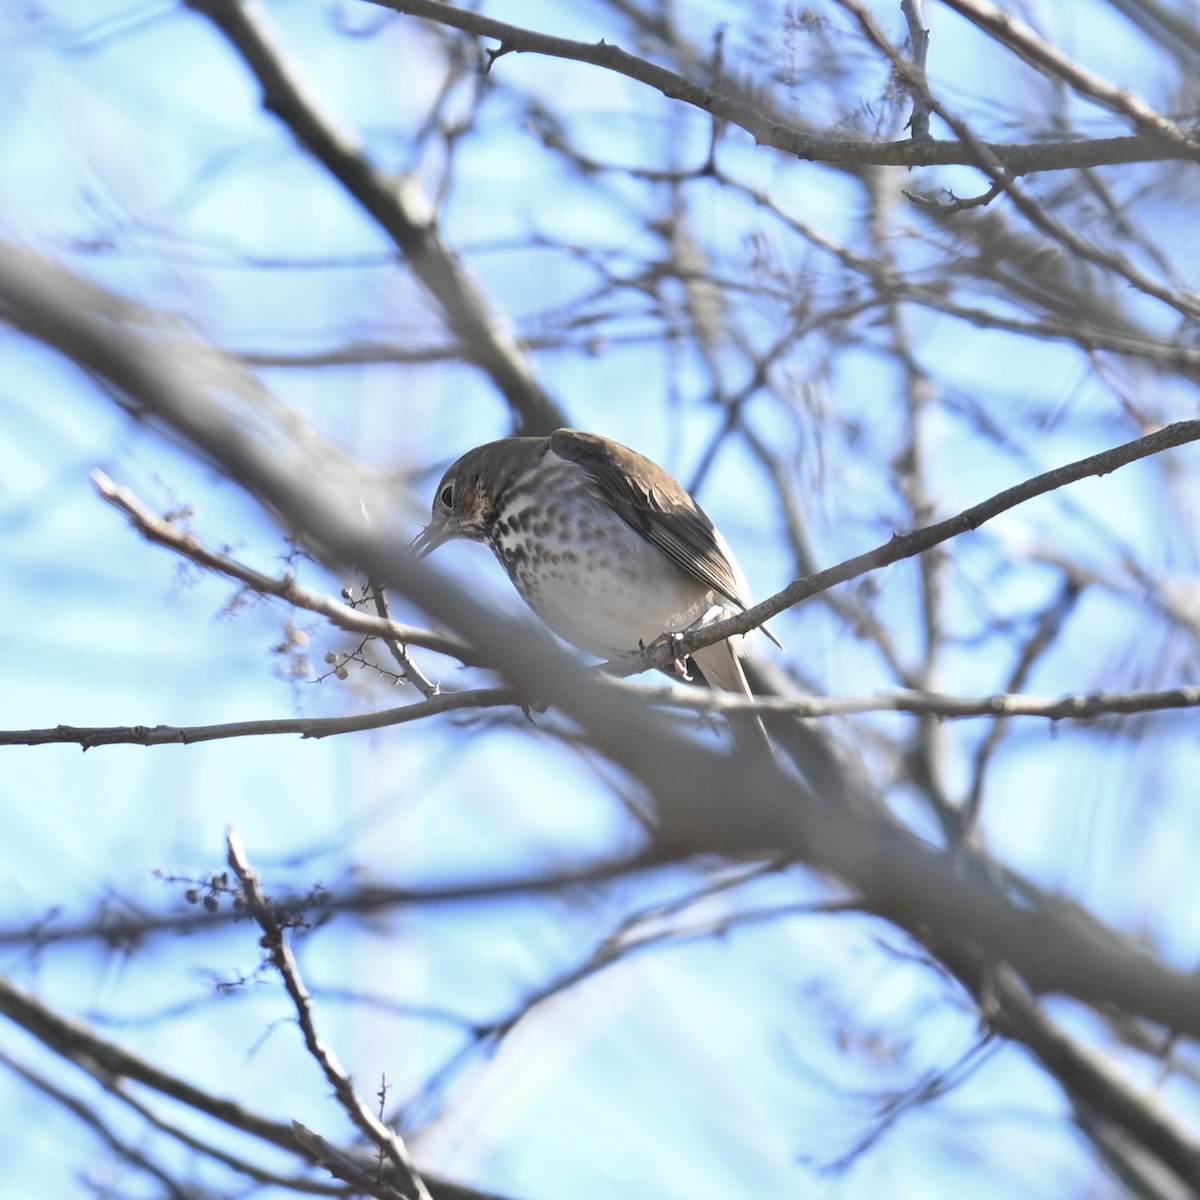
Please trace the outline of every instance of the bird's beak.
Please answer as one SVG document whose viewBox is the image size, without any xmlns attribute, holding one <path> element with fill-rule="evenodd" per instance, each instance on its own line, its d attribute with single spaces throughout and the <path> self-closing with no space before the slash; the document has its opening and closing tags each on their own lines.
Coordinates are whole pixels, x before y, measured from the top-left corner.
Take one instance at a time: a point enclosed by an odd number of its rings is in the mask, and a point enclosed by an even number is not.
<svg viewBox="0 0 1200 1200">
<path fill-rule="evenodd" d="M 423 558 L 445 542 L 450 539 L 451 534 L 446 526 L 431 521 L 413 540 L 408 549 Z"/>
</svg>

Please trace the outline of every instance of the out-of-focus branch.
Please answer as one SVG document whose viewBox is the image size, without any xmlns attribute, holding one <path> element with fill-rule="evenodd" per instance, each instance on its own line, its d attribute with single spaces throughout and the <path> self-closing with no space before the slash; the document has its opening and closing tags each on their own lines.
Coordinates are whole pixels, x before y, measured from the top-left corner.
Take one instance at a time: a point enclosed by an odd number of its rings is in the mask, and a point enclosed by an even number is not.
<svg viewBox="0 0 1200 1200">
<path fill-rule="evenodd" d="M 299 1122 L 293 1120 L 293 1132 L 297 1143 L 317 1166 L 321 1166 L 336 1178 L 352 1186 L 356 1193 L 375 1197 L 379 1200 L 408 1200 L 407 1196 L 362 1167 L 326 1140 Z"/>
<path fill-rule="evenodd" d="M 87 1128 L 115 1155 L 142 1173 L 157 1181 L 167 1195 L 181 1195 L 183 1191 L 171 1174 L 158 1163 L 141 1147 L 119 1135 L 108 1120 L 96 1108 L 37 1073 L 16 1062 L 7 1055 L 0 1053 L 0 1066 L 12 1073 L 71 1114 Z M 285 1181 L 275 1177 L 268 1182 L 294 1185 L 300 1181 Z M 323 1194 L 330 1194 L 327 1188 Z"/>
<path fill-rule="evenodd" d="M 34 996 L 16 987 L 10 980 L 0 974 L 0 1013 L 18 1025 L 57 1054 L 95 1075 L 129 1079 L 271 1145 L 291 1152 L 295 1151 L 290 1128 L 286 1123 L 272 1121 L 248 1110 L 236 1102 L 212 1095 L 165 1071 L 128 1050 L 102 1038 L 84 1024 L 61 1015 Z"/>
<path fill-rule="evenodd" d="M 288 1122 L 270 1120 L 231 1100 L 210 1094 L 99 1035 L 83 1023 L 65 1017 L 0 974 L 0 1013 L 30 1034 L 51 1051 L 97 1079 L 106 1088 L 119 1081 L 130 1081 L 148 1088 L 224 1125 L 292 1155 L 297 1153 L 294 1131 Z M 503 1200 L 497 1196 L 435 1177 L 428 1180 L 435 1200 Z"/>
<path fill-rule="evenodd" d="M 584 894 L 606 881 L 630 878 L 661 864 L 661 856 L 634 851 L 577 867 L 561 867 L 526 875 L 489 880 L 474 878 L 425 887 L 358 886 L 343 890 L 323 889 L 318 906 L 311 893 L 276 896 L 276 905 L 300 916 L 310 915 L 317 907 L 323 917 L 340 914 L 365 916 L 413 908 L 495 903 L 510 899 Z M 200 906 L 179 907 L 175 904 L 158 911 L 115 912 L 107 905 L 92 917 L 70 920 L 58 915 L 36 922 L 0 927 L 0 947 L 18 947 L 32 954 L 55 945 L 91 945 L 109 948 L 134 948 L 157 936 L 193 936 L 219 933 L 244 918 L 229 904 L 212 911 Z M 169 882 L 197 883 L 193 880 L 165 879 Z"/>
<path fill-rule="evenodd" d="M 526 357 L 476 283 L 440 235 L 436 215 L 416 178 L 391 176 L 377 169 L 350 135 L 338 128 L 307 92 L 266 27 L 261 12 L 238 0 L 188 0 L 188 7 L 208 18 L 223 34 L 260 82 L 265 107 L 275 114 L 402 251 L 415 274 L 440 305 L 448 323 L 473 360 L 487 372 L 519 418 L 522 433 L 545 434 L 568 423 L 563 413 L 534 377 Z"/>
<path fill-rule="evenodd" d="M 1067 84 L 1079 94 L 1128 119 L 1138 128 L 1193 160 L 1200 156 L 1200 144 L 1194 136 L 1156 110 L 1140 97 L 1087 70 L 1069 56 L 1042 38 L 1029 26 L 1011 14 L 984 0 L 943 0 L 948 6 L 1040 71 Z"/>
<path fill-rule="evenodd" d="M 930 93 L 925 80 L 883 33 L 872 11 L 859 0 L 836 0 L 840 5 L 856 18 L 865 35 L 885 57 L 911 90 L 924 92 L 931 110 L 944 120 L 972 156 L 972 163 L 990 177 L 996 188 L 1004 191 L 1015 206 L 1029 222 L 1073 254 L 1119 276 L 1134 287 L 1189 318 L 1200 316 L 1200 296 L 1193 291 L 1165 286 L 1147 274 L 1128 258 L 1090 242 L 1067 223 L 1055 217 L 1019 185 L 1016 178 L 1020 173 L 1009 166 L 1004 157 L 976 135 L 970 125 Z M 1195 158 L 1194 150 L 1185 156 Z"/>
<path fill-rule="evenodd" d="M 944 958 L 947 965 L 977 1000 L 991 1027 L 998 1033 L 1024 1045 L 1051 1072 L 1078 1111 L 1097 1115 L 1101 1126 L 1120 1129 L 1142 1149 L 1153 1154 L 1194 1192 L 1200 1191 L 1200 1156 L 1195 1138 L 1146 1091 L 1136 1087 L 1113 1061 L 1061 1027 L 1009 972 L 975 953 L 951 953 Z M 1084 1132 L 1093 1137 L 1096 1131 L 1083 1124 Z"/>
<path fill-rule="evenodd" d="M 655 852 L 666 857 L 709 853 L 794 858 L 837 878 L 860 895 L 863 906 L 932 946 L 967 943 L 1015 970 L 1030 991 L 1063 993 L 1091 1003 L 1105 1002 L 1188 1034 L 1200 1033 L 1200 983 L 1067 901 L 1038 893 L 969 851 L 954 857 L 920 840 L 869 801 L 856 811 L 831 806 L 767 760 L 722 754 L 679 733 L 637 697 L 627 696 L 615 682 L 585 670 L 541 631 L 495 612 L 404 551 L 377 526 L 364 524 L 351 463 L 329 473 L 320 453 L 322 441 L 308 426 L 263 428 L 264 404 L 253 408 L 259 422 L 247 428 L 232 417 L 239 404 L 227 392 L 246 386 L 221 359 L 205 371 L 188 370 L 220 356 L 201 344 L 166 336 L 140 313 L 134 325 L 112 320 L 126 303 L 25 252 L 0 245 L 0 311 L 20 327 L 92 369 L 224 466 L 243 486 L 334 562 L 352 562 L 480 644 L 486 659 L 525 696 L 555 704 L 576 723 L 593 746 L 646 788 L 656 803 Z M 297 471 L 297 457 L 311 460 L 309 471 Z"/>
<path fill-rule="evenodd" d="M 845 270 L 861 276 L 871 290 L 863 307 L 875 308 L 884 294 L 961 319 L 980 328 L 1007 330 L 1035 338 L 1047 338 L 1074 343 L 1084 350 L 1105 350 L 1146 360 L 1165 371 L 1177 371 L 1193 379 L 1200 378 L 1200 354 L 1180 338 L 1166 340 L 1131 317 L 1118 294 L 1092 285 L 1077 260 L 1052 244 L 1016 230 L 995 210 L 952 213 L 930 192 L 907 187 L 906 193 L 920 202 L 921 211 L 947 229 L 957 244 L 970 242 L 977 252 L 964 259 L 960 253 L 945 259 L 938 277 L 925 283 L 908 275 L 884 274 L 876 257 L 862 254 L 820 228 L 784 211 L 769 193 L 726 174 L 718 167 L 714 175 L 728 186 L 738 189 L 810 244 L 833 256 Z M 947 281 L 963 275 L 1048 316 L 1043 320 L 1020 320 L 1007 311 L 990 311 L 959 300 L 947 292 Z"/>
<path fill-rule="evenodd" d="M 1193 70 L 1200 55 L 1200 28 L 1196 24 L 1194 10 L 1190 11 L 1185 7 L 1175 10 L 1157 0 L 1108 0 L 1109 4 L 1176 58 L 1188 70 Z"/>
</svg>

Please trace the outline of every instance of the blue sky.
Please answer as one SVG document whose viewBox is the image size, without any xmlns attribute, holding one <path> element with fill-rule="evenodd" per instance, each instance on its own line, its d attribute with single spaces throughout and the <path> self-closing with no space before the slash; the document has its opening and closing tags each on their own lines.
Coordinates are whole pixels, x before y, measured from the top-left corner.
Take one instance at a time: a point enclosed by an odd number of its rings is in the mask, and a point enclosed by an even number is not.
<svg viewBox="0 0 1200 1200">
<path fill-rule="evenodd" d="M 493 1057 L 478 1056 L 456 1077 L 437 1121 L 428 1103 L 412 1110 L 421 1163 L 509 1195 L 780 1196 L 1080 1195 L 1098 1176 L 1058 1090 L 1021 1050 L 999 1046 L 943 1101 L 905 1117 L 847 1172 L 827 1170 L 870 1125 L 879 1096 L 953 1064 L 977 1042 L 977 1016 L 936 972 L 912 968 L 907 939 L 881 922 L 806 914 L 639 953 L 536 1009 Z M 378 233 L 262 109 L 245 70 L 202 19 L 171 6 L 56 5 L 0 18 L 0 231 L 185 319 L 230 351 L 287 354 L 372 337 L 425 346 L 446 341 L 434 308 Z M 114 907 L 182 908 L 182 886 L 156 878 L 221 870 L 225 827 L 235 825 L 270 887 L 484 879 L 587 862 L 637 842 L 609 770 L 512 722 L 449 718 L 323 742 L 274 737 L 194 746 L 6 749 L 0 790 L 2 929 Z M 346 683 L 289 678 L 278 646 L 288 614 L 145 543 L 94 492 L 88 473 L 98 466 L 160 510 L 188 504 L 196 533 L 265 571 L 282 572 L 287 548 L 269 519 L 227 481 L 119 411 L 76 370 L 9 332 L 1 335 L 0 609 L 0 727 L 208 723 L 392 704 L 411 697 L 357 671 Z M 584 153 L 616 163 L 693 165 L 707 150 L 708 120 L 638 86 L 565 61 L 509 54 L 493 67 L 498 83 L 445 177 L 438 139 L 413 147 L 444 69 L 438 42 L 408 19 L 369 37 L 343 37 L 330 10 L 278 2 L 265 11 L 322 104 L 357 134 L 379 165 L 446 189 L 441 225 L 501 314 L 528 337 L 562 330 L 564 315 L 596 314 L 594 354 L 577 338 L 533 356 L 538 375 L 575 423 L 631 443 L 687 480 L 721 424 L 696 354 L 665 346 L 631 275 L 661 248 L 643 222 L 664 197 L 638 178 L 601 185 L 540 151 L 518 98 L 550 103 Z M 493 1019 L 590 954 L 629 913 L 692 888 L 702 872 L 679 870 L 571 898 L 401 909 L 362 929 L 342 919 L 301 940 L 301 963 L 319 1000 L 321 1028 L 370 1093 L 383 1072 L 399 1102 L 464 1043 L 464 1023 Z M 1195 739 L 1187 713 L 1121 738 L 1021 723 L 994 763 L 984 817 L 987 842 L 1000 859 L 1082 899 L 1182 964 L 1194 958 Z M 6 950 L 0 964 L 19 983 L 199 1084 L 333 1137 L 348 1137 L 245 927 L 118 954 L 98 945 Z M 1136 435 L 1122 388 L 1163 418 L 1191 411 L 1191 389 L 1140 369 L 1105 375 L 1080 351 L 914 312 L 912 342 L 933 383 L 921 431 L 938 517 L 1031 475 Z M 1014 643 L 993 628 L 997 614 L 1021 628 L 1054 591 L 1053 551 L 1129 585 L 1128 560 L 1194 588 L 1194 450 L 1137 466 L 1018 509 L 956 544 L 939 687 L 964 696 L 1002 689 Z M 885 541 L 907 515 L 890 468 L 905 436 L 901 376 L 870 326 L 834 355 L 818 335 L 800 344 L 747 419 L 788 461 L 800 486 L 821 566 Z M 510 431 L 510 413 L 478 370 L 444 363 L 261 373 L 277 394 L 367 460 L 397 472 L 396 505 L 415 533 L 439 470 L 466 447 Z M 1026 689 L 1038 693 L 1174 684 L 1194 670 L 1196 649 L 1130 586 L 1090 592 Z M 752 285 L 739 313 L 745 337 L 763 347 L 786 308 L 769 294 L 803 282 L 822 303 L 840 286 L 833 264 L 735 191 L 697 181 L 688 214 L 710 236 L 718 273 Z M 25 1116 L 0 1130 L 11 1194 L 85 1195 L 109 1170 L 69 1117 L 0 1073 L 0 1106 Z M 763 596 L 793 576 L 771 492 L 750 453 L 733 440 L 718 456 L 700 494 Z M 835 241 L 862 239 L 862 192 L 839 172 L 786 160 L 734 134 L 721 154 L 726 169 Z M 800 679 L 830 694 L 867 694 L 896 684 L 877 649 L 813 603 L 774 623 Z M 940 8 L 933 11 L 935 81 L 990 137 L 1018 137 L 997 115 L 996 59 Z M 1082 20 L 1039 9 L 1048 36 L 1155 99 L 1157 60 L 1098 4 Z M 489 7 L 499 17 L 583 39 L 623 37 L 599 7 L 521 3 Z M 908 660 L 921 654 L 910 563 L 880 576 L 877 609 Z M 693 917 L 828 896 L 827 885 L 799 872 L 711 902 Z M 485 549 L 462 545 L 438 553 L 447 570 L 515 611 L 520 603 Z M 1179 276 L 1194 279 L 1197 233 L 1169 211 L 1151 232 L 1174 249 Z M 946 726 L 948 778 L 962 784 L 985 726 Z M 8 1026 L 0 1051 L 102 1099 Z M 689 11 L 698 44 L 724 21 L 733 47 L 751 40 L 731 8 L 713 3 Z M 893 233 L 912 267 L 940 261 L 935 236 L 899 240 L 916 218 L 900 212 Z M 302 613 L 313 667 L 347 640 Z M 338 998 L 345 989 L 442 1012 L 433 1020 Z M 909 719 L 881 716 L 846 726 L 872 759 L 874 738 Z M 1040 129 L 1042 93 L 1030 84 L 1005 98 Z M 812 118 L 841 119 L 832 94 L 798 87 Z M 376 8 L 344 4 L 335 15 L 361 29 L 385 20 Z M 1121 305 L 1163 330 L 1163 311 L 1120 294 Z M 336 593 L 346 581 L 300 563 L 301 578 Z M 475 676 L 435 657 L 429 665 L 451 687 Z M 881 72 L 864 61 L 861 94 L 874 100 Z M 937 177 L 967 192 L 978 185 L 964 169 Z M 249 982 L 222 999 L 212 985 L 244 976 Z M 458 85 L 448 108 L 466 114 L 472 97 Z M 1090 1031 L 1089 1019 L 1062 1005 L 1067 1026 Z M 745 361 L 728 354 L 732 383 L 744 383 Z"/>
</svg>

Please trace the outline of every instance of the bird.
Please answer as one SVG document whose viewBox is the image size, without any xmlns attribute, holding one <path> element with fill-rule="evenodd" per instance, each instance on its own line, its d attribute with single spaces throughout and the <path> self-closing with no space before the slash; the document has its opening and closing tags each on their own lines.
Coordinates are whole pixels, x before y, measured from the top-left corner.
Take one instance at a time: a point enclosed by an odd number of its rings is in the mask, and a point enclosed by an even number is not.
<svg viewBox="0 0 1200 1200">
<path fill-rule="evenodd" d="M 597 434 L 562 427 L 548 436 L 503 438 L 470 449 L 447 469 L 434 493 L 430 522 L 411 544 L 422 558 L 451 539 L 464 538 L 489 546 L 523 599 L 552 631 L 585 652 L 609 660 L 629 655 L 664 638 L 746 610 L 752 604 L 746 580 L 726 541 L 697 502 L 666 470 L 630 447 Z M 690 652 L 710 688 L 752 696 L 740 660 L 742 638 L 736 637 Z M 730 713 L 730 725 L 740 749 L 771 747 L 758 715 Z"/>
</svg>

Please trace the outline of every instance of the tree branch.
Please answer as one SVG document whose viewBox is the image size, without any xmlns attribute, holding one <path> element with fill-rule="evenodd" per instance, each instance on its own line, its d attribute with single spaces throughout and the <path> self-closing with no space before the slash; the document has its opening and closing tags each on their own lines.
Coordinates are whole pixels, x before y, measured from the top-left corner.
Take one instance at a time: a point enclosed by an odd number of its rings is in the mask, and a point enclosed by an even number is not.
<svg viewBox="0 0 1200 1200">
<path fill-rule="evenodd" d="M 247 911 L 264 932 L 263 944 L 271 963 L 279 972 L 296 1012 L 307 1050 L 320 1067 L 341 1106 L 354 1124 L 370 1141 L 381 1149 L 398 1173 L 400 1189 L 408 1200 L 433 1200 L 403 1139 L 375 1116 L 358 1094 L 349 1075 L 316 1028 L 312 998 L 302 978 L 286 932 L 247 858 L 243 844 L 236 830 L 231 827 L 227 832 L 228 862 L 238 880 Z M 389 1194 L 383 1200 L 394 1200 Z"/>
<path fill-rule="evenodd" d="M 598 66 L 652 87 L 669 99 L 681 101 L 750 132 L 757 144 L 766 145 L 805 160 L 837 164 L 893 166 L 977 165 L 977 156 L 962 144 L 934 139 L 908 139 L 884 143 L 812 136 L 772 118 L 748 100 L 724 94 L 629 53 L 608 42 L 584 43 L 517 26 L 438 0 L 366 0 L 372 4 L 499 41 L 501 45 L 494 57 L 510 52 L 539 54 Z M 1194 157 L 1195 150 L 1165 144 L 1160 137 L 1139 136 L 1047 143 L 1015 144 L 985 143 L 988 152 L 1012 174 Z"/>
<path fill-rule="evenodd" d="M 110 745 L 184 745 L 237 738 L 287 735 L 316 739 L 402 725 L 446 712 L 513 706 L 522 703 L 519 696 L 512 688 L 500 687 L 439 693 L 429 699 L 383 710 L 333 717 L 272 718 L 192 726 L 154 725 L 78 727 L 63 725 L 50 728 L 23 730 L 0 730 L 0 745 L 29 745 L 78 744 L 85 750 Z"/>
<path fill-rule="evenodd" d="M 449 326 L 520 417 L 522 432 L 542 435 L 568 423 L 560 409 L 536 380 L 525 356 L 476 283 L 441 236 L 434 211 L 416 178 L 391 176 L 377 169 L 349 134 L 337 128 L 298 81 L 281 48 L 274 43 L 261 14 L 240 0 L 188 0 L 188 7 L 211 20 L 254 74 L 262 89 L 264 107 L 273 112 L 402 251 L 417 277 L 441 306 Z"/>
<path fill-rule="evenodd" d="M 894 535 L 886 544 L 792 583 L 778 593 L 732 618 L 710 624 L 680 636 L 674 651 L 687 651 L 714 643 L 735 634 L 746 633 L 781 612 L 825 590 L 879 568 L 925 552 L 954 537 L 976 529 L 997 516 L 1032 499 L 1091 476 L 1101 476 L 1166 450 L 1200 440 L 1200 420 L 1192 419 L 1174 423 L 1145 436 L 1051 470 L 1017 484 L 945 520 L 909 533 Z M 649 666 L 666 666 L 670 658 L 665 648 L 654 647 L 643 656 Z"/>
<path fill-rule="evenodd" d="M 1066 83 L 1079 94 L 1128 119 L 1152 139 L 1193 160 L 1200 156 L 1200 142 L 1137 95 L 1090 72 L 1040 36 L 1024 22 L 985 0 L 943 0 L 948 6 L 1041 72 Z"/>
<path fill-rule="evenodd" d="M 487 660 L 525 695 L 559 705 L 601 753 L 645 787 L 656 803 L 658 831 L 653 850 L 664 858 L 709 854 L 794 858 L 838 879 L 861 896 L 863 906 L 929 945 L 973 944 L 990 958 L 1008 963 L 1033 993 L 1058 992 L 1095 1004 L 1105 1002 L 1187 1034 L 1200 1034 L 1200 981 L 1189 971 L 1174 970 L 1137 942 L 1112 930 L 1069 901 L 1036 892 L 973 851 L 950 855 L 913 836 L 869 797 L 859 809 L 836 808 L 763 757 L 725 755 L 682 735 L 638 698 L 624 695 L 617 684 L 583 668 L 541 631 L 498 613 L 398 547 L 394 538 L 361 520 L 364 481 L 306 426 L 298 442 L 294 425 L 264 426 L 270 407 L 258 404 L 259 422 L 248 428 L 230 415 L 245 398 L 223 361 L 206 372 L 186 369 L 216 353 L 179 332 L 166 343 L 146 321 L 114 327 L 110 315 L 127 303 L 35 257 L 0 246 L 0 313 L 132 394 L 134 402 L 210 454 L 248 490 L 334 563 L 352 562 L 485 647 Z M 1200 422 L 1186 422 L 1086 462 L 1090 474 L 1200 435 Z M 1001 512 L 1026 490 L 1054 486 L 1041 477 L 990 501 Z M 957 517 L 970 529 L 988 516 L 987 504 Z M 308 469 L 298 469 L 297 458 L 311 459 Z"/>
<path fill-rule="evenodd" d="M 290 572 L 279 578 L 267 575 L 205 545 L 200 539 L 171 520 L 160 516 L 127 487 L 118 486 L 102 470 L 94 470 L 91 477 L 100 497 L 126 515 L 132 526 L 150 542 L 161 545 L 201 567 L 238 581 L 257 594 L 279 599 L 292 606 L 323 616 L 335 627 L 364 636 L 417 645 L 451 656 L 468 665 L 474 660 L 470 645 L 445 634 L 371 615 L 322 593 L 299 584 Z"/>
</svg>

